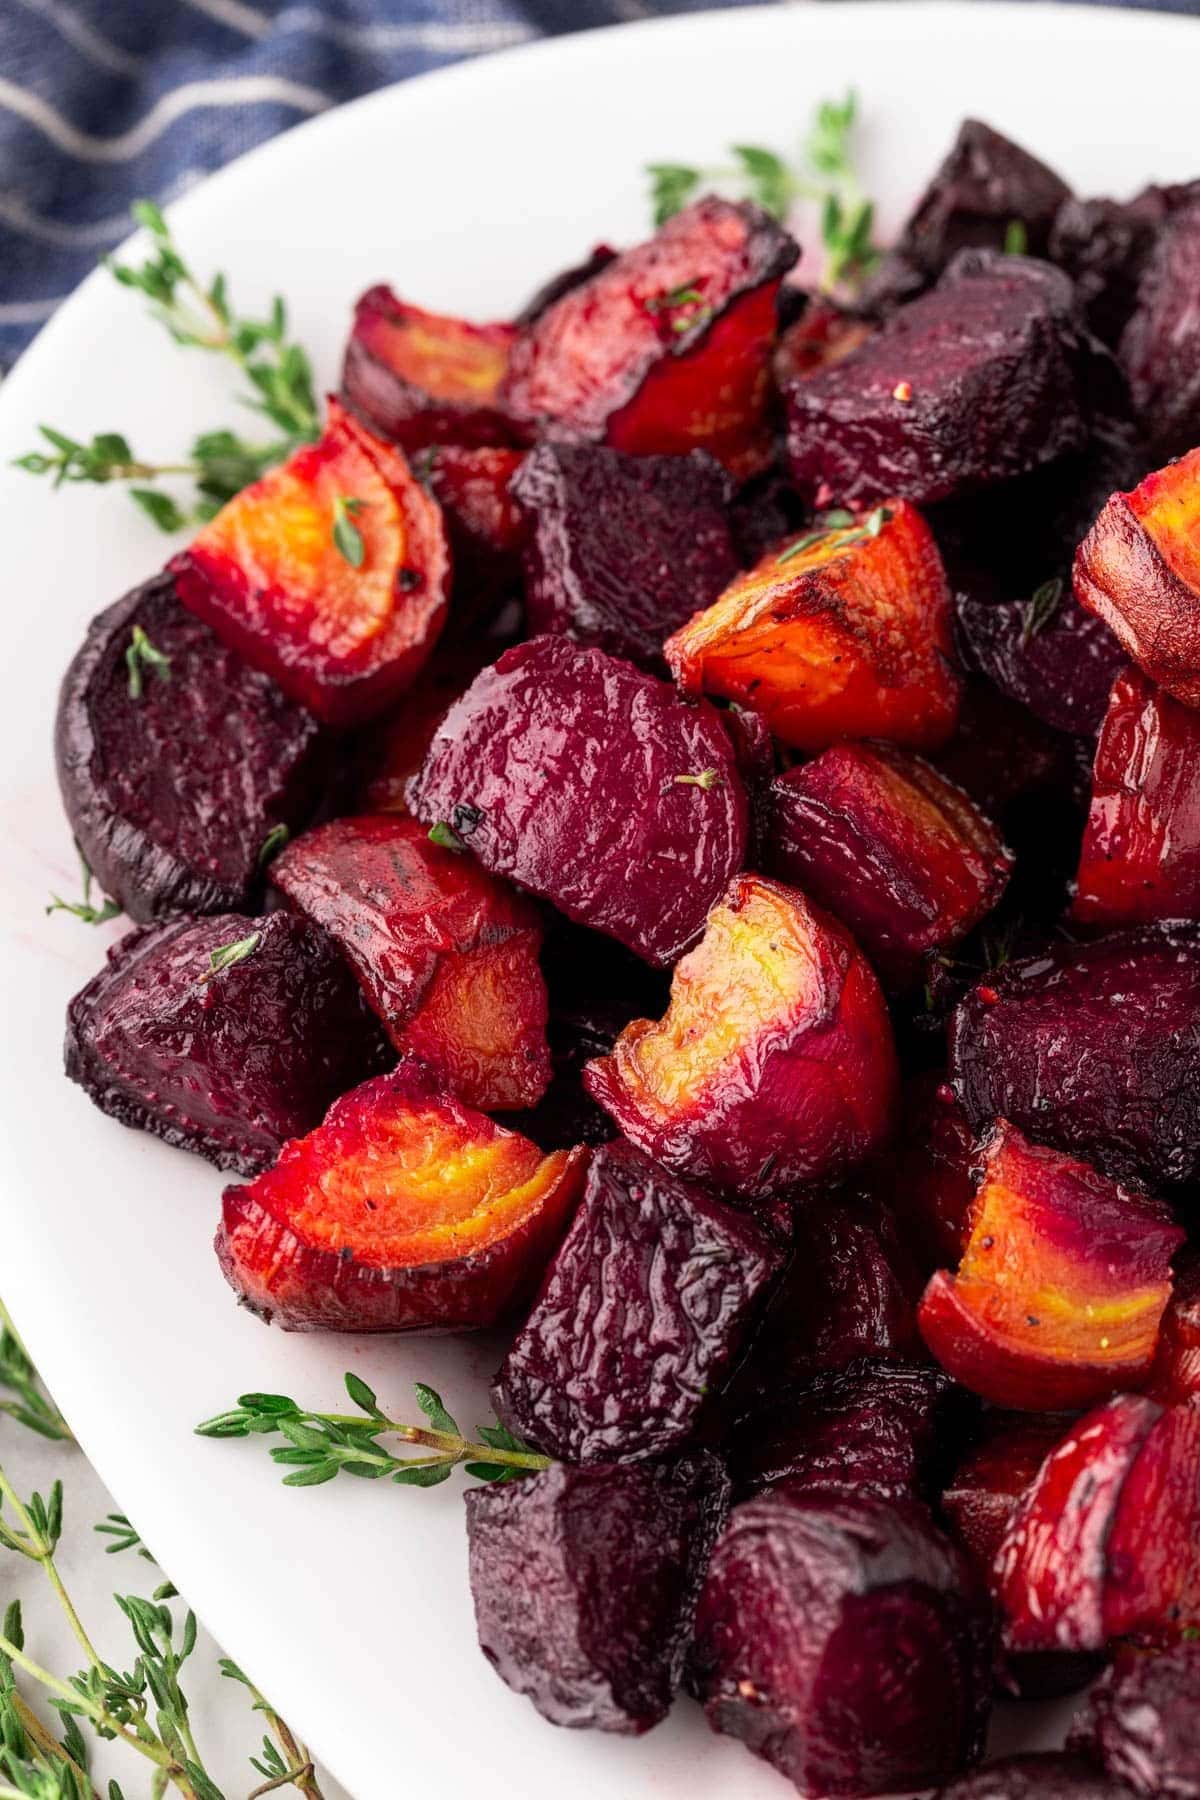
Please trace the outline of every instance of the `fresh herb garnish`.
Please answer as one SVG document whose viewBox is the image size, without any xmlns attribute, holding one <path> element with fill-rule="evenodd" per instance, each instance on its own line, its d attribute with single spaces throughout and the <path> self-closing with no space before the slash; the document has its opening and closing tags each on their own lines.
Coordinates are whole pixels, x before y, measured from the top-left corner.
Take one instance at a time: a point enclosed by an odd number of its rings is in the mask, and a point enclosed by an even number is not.
<svg viewBox="0 0 1200 1800">
<path fill-rule="evenodd" d="M 337 495 L 334 500 L 334 518 L 332 534 L 334 544 L 346 562 L 356 569 L 362 567 L 366 554 L 366 547 L 362 532 L 354 520 L 367 504 L 359 498 Z"/>
<path fill-rule="evenodd" d="M 678 311 L 679 316 L 670 320 L 670 329 L 675 334 L 682 335 L 711 318 L 712 310 L 705 302 L 702 292 L 693 285 L 683 285 L 667 294 L 651 298 L 644 303 L 646 312 L 654 314 Z"/>
<path fill-rule="evenodd" d="M 260 870 L 264 869 L 279 853 L 289 841 L 290 835 L 289 827 L 283 823 L 278 823 L 268 833 L 259 851 L 257 865 Z"/>
<path fill-rule="evenodd" d="M 1062 577 L 1056 576 L 1041 584 L 1034 592 L 1024 608 L 1021 636 L 1022 647 L 1027 646 L 1056 616 L 1065 585 Z"/>
<path fill-rule="evenodd" d="M 443 848 L 458 853 L 464 853 L 467 847 L 463 839 L 448 821 L 437 821 L 430 828 L 428 832 L 429 841 Z"/>
<path fill-rule="evenodd" d="M 165 682 L 170 681 L 170 657 L 155 647 L 140 624 L 132 626 L 131 639 L 125 654 L 128 676 L 128 692 L 132 699 L 139 700 L 143 693 L 143 670 L 148 669 L 159 679 Z"/>
<path fill-rule="evenodd" d="M 706 792 L 721 784 L 722 778 L 720 772 L 715 768 L 707 768 L 696 774 L 684 773 L 675 775 L 673 779 L 675 784 L 684 784 L 693 785 Z"/>
<path fill-rule="evenodd" d="M 42 1389 L 35 1369 L 16 1331 L 7 1309 L 0 1302 L 0 1389 L 7 1390 L 8 1397 L 0 1398 L 0 1412 L 41 1436 L 53 1441 L 73 1441 L 73 1436 L 62 1415 Z"/>
<path fill-rule="evenodd" d="M 838 537 L 837 550 L 845 549 L 879 536 L 885 525 L 891 520 L 892 514 L 888 508 L 878 507 L 860 521 L 848 509 L 836 508 L 817 515 L 814 528 L 787 547 L 776 559 L 777 567 L 784 564 L 811 548 L 833 537 Z"/>
<path fill-rule="evenodd" d="M 242 962 L 252 955 L 261 941 L 262 933 L 259 929 L 243 938 L 218 947 L 210 953 L 209 968 L 201 978 L 203 982 L 209 981 L 225 970 Z"/>
<path fill-rule="evenodd" d="M 872 242 L 874 204 L 862 194 L 853 165 L 851 138 L 857 115 L 857 97 L 852 90 L 841 102 L 825 101 L 817 107 L 798 167 L 793 168 L 776 152 L 760 145 L 731 145 L 732 166 L 700 167 L 671 163 L 648 164 L 654 221 L 657 227 L 678 212 L 705 186 L 727 187 L 746 194 L 781 221 L 800 199 L 819 205 L 821 234 L 827 255 L 821 285 L 826 288 L 858 282 L 879 260 Z"/>
<path fill-rule="evenodd" d="M 375 1394 L 357 1375 L 345 1375 L 346 1392 L 364 1416 L 308 1411 L 286 1396 L 256 1393 L 242 1396 L 236 1407 L 197 1426 L 198 1436 L 230 1439 L 277 1434 L 287 1441 L 270 1449 L 272 1460 L 290 1470 L 283 1483 L 290 1486 L 317 1486 L 343 1473 L 369 1479 L 387 1478 L 402 1485 L 425 1487 L 441 1484 L 460 1463 L 467 1474 L 480 1481 L 499 1482 L 550 1468 L 552 1459 L 532 1450 L 502 1425 L 478 1426 L 476 1440 L 465 1438 L 436 1391 L 422 1383 L 415 1384 L 416 1401 L 429 1423 L 420 1426 L 391 1420 L 380 1408 Z M 380 1436 L 392 1436 L 431 1452 L 418 1457 L 396 1457 L 379 1443 Z"/>
<path fill-rule="evenodd" d="M 1028 248 L 1028 229 L 1023 219 L 1015 218 L 1009 221 L 1006 227 L 1003 245 L 1004 254 L 1024 256 Z"/>
<path fill-rule="evenodd" d="M 94 925 L 103 924 L 120 915 L 123 909 L 118 902 L 107 898 L 99 909 L 91 904 L 93 873 L 82 852 L 76 844 L 81 874 L 82 898 L 77 902 L 65 902 L 58 894 L 51 893 L 51 902 L 45 908 L 47 915 L 60 911 L 66 912 L 86 923 Z"/>
</svg>

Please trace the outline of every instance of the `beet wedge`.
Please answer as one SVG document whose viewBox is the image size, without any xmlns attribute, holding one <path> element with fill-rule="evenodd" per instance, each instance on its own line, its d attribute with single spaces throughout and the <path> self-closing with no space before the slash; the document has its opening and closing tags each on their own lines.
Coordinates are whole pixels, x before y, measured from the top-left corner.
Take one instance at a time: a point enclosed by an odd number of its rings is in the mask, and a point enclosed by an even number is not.
<svg viewBox="0 0 1200 1800">
<path fill-rule="evenodd" d="M 342 1097 L 315 1132 L 286 1146 L 276 1165 L 250 1185 L 226 1189 L 216 1247 L 222 1270 L 244 1305 L 287 1329 L 353 1332 L 448 1331 L 492 1326 L 530 1297 L 575 1205 L 587 1166 L 586 1151 L 543 1154 L 529 1141 L 441 1093 L 421 1065 L 406 1063 Z"/>
<path fill-rule="evenodd" d="M 343 360 L 342 391 L 346 403 L 374 432 L 411 452 L 436 443 L 472 447 L 512 445 L 513 427 L 497 398 L 517 330 L 504 323 L 480 325 L 426 311 L 401 299 L 382 283 L 367 290 L 356 303 L 354 322 Z"/>
<path fill-rule="evenodd" d="M 324 435 L 231 500 L 171 564 L 183 603 L 253 665 L 271 675 L 288 695 L 332 725 L 359 723 L 385 709 L 413 680 L 433 649 L 445 619 L 450 573 L 449 554 L 440 509 L 411 473 L 400 452 L 376 438 L 332 399 Z"/>
</svg>

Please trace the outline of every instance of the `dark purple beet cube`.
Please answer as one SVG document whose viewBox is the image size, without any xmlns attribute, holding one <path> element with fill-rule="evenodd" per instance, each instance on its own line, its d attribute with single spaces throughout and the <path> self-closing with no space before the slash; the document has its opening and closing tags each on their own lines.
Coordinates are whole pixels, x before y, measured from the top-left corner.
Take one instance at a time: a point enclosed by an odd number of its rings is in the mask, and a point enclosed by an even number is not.
<svg viewBox="0 0 1200 1800">
<path fill-rule="evenodd" d="M 663 1719 L 679 1686 L 700 1585 L 727 1507 L 728 1481 L 718 1457 L 703 1453 L 667 1463 L 551 1467 L 542 1474 L 471 1490 L 466 1497 L 470 1574 L 480 1646 L 503 1680 L 555 1725 L 641 1734 Z"/>
<path fill-rule="evenodd" d="M 104 891 L 118 901 L 131 918 L 142 922 L 174 912 L 217 912 L 244 909 L 261 881 L 260 857 L 270 833 L 282 824 L 294 831 L 307 820 L 317 795 L 321 749 L 317 721 L 283 695 L 268 677 L 250 668 L 177 601 L 172 577 L 159 575 L 97 616 L 63 679 L 56 726 L 56 757 L 64 806 L 79 848 Z M 167 663 L 129 659 L 136 635 Z"/>
<path fill-rule="evenodd" d="M 683 456 L 631 456 L 600 446 L 542 444 L 528 455 L 510 486 L 531 527 L 523 551 L 527 619 L 531 632 L 562 633 L 656 672 L 665 672 L 661 650 L 665 639 L 694 614 L 712 603 L 739 571 L 726 514 L 732 486 L 722 466 L 702 450 Z"/>
<path fill-rule="evenodd" d="M 1149 1800 L 1200 1800 L 1200 1644 L 1188 1640 L 1152 1656 L 1127 1650 L 1090 1695 L 1071 1735 L 1071 1746 L 1102 1765 L 1108 1776 Z"/>
<path fill-rule="evenodd" d="M 960 1101 L 976 1130 L 1002 1116 L 1039 1141 L 1085 1159 L 1116 1179 L 1178 1185 L 1200 1172 L 1200 927 L 1179 924 L 1123 932 L 1087 944 L 1057 943 L 1040 955 L 1009 962 L 989 973 L 956 1010 L 950 1030 L 950 1071 Z"/>
<path fill-rule="evenodd" d="M 672 965 L 701 934 L 708 914 L 744 861 L 748 833 L 748 806 L 731 741 L 718 712 L 709 703 L 687 704 L 665 683 L 615 658 L 557 636 L 543 634 L 508 651 L 480 674 L 438 727 L 421 770 L 408 785 L 409 808 L 424 824 L 447 823 L 486 867 L 550 901 L 570 919 L 612 936 L 656 967 Z"/>
<path fill-rule="evenodd" d="M 1104 717 L 1112 684 L 1127 660 L 1123 648 L 1104 622 L 1078 605 L 1067 582 L 1059 576 L 1022 599 L 994 602 L 959 593 L 955 597 L 959 629 L 965 643 L 966 661 L 1052 727 L 1074 735 L 1093 736 Z"/>
<path fill-rule="evenodd" d="M 1103 342 L 1115 347 L 1135 306 L 1142 273 L 1166 218 L 1200 192 L 1200 183 L 1171 188 L 1149 186 L 1127 203 L 1105 198 L 1066 201 L 1055 220 L 1046 254 L 1074 280 L 1076 294 L 1089 326 Z"/>
<path fill-rule="evenodd" d="M 698 1609 L 689 1675 L 714 1730 L 741 1740 L 808 1795 L 906 1794 L 946 1780 L 979 1758 L 992 1686 L 992 1630 L 988 1604 L 959 1552 L 934 1528 L 926 1510 L 916 1503 L 791 1490 L 786 1484 L 735 1506 L 714 1551 Z"/>
<path fill-rule="evenodd" d="M 1153 446 L 1156 461 L 1188 451 L 1200 440 L 1200 239 L 1200 200 L 1199 196 L 1173 213 L 1161 230 L 1142 274 L 1136 305 L 1122 335 L 1119 350 L 1142 429 Z"/>
<path fill-rule="evenodd" d="M 765 1291 L 784 1262 L 783 1253 L 754 1221 L 620 1141 L 601 1148 L 593 1158 L 582 1203 L 497 1378 L 497 1410 L 511 1428 L 553 1456 L 577 1462 L 613 1461 L 669 1454 L 689 1442 L 732 1372 Z"/>
<path fill-rule="evenodd" d="M 65 1070 L 104 1112 L 131 1127 L 148 1130 L 172 1145 L 196 1152 L 222 1168 L 250 1176 L 272 1165 L 284 1143 L 317 1127 L 334 1099 L 386 1065 L 387 1055 L 377 1024 L 365 1009 L 353 977 L 324 931 L 290 914 L 277 912 L 257 918 L 236 914 L 175 918 L 131 932 L 110 950 L 107 964 L 69 1004 Z"/>
<path fill-rule="evenodd" d="M 1021 257 L 966 250 L 955 260 L 934 290 L 900 309 L 857 349 L 821 372 L 790 383 L 787 390 L 787 447 L 791 476 L 806 496 L 826 491 L 835 503 L 868 503 L 896 496 L 922 504 L 1016 476 L 1084 444 L 1088 434 L 1082 390 L 1084 348 L 1068 279 L 1052 266 Z"/>
</svg>

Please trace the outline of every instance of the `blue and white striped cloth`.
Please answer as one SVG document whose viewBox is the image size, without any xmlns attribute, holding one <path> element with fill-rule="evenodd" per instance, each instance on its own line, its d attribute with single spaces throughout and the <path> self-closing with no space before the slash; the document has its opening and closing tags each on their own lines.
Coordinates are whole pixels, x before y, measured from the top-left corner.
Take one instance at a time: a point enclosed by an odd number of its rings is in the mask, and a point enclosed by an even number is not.
<svg viewBox="0 0 1200 1800">
<path fill-rule="evenodd" d="M 141 195 L 165 201 L 238 154 L 319 111 L 386 83 L 456 60 L 553 33 L 662 14 L 703 10 L 717 0 L 0 0 L 0 370 L 9 365 L 62 298 L 129 230 L 128 204 Z"/>
</svg>

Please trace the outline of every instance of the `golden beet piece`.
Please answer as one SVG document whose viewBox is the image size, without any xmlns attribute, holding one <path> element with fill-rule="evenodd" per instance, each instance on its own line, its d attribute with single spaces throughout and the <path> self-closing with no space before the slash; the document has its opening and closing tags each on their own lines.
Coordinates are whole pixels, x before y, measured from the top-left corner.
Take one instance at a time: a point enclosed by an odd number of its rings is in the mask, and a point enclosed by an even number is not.
<svg viewBox="0 0 1200 1800">
<path fill-rule="evenodd" d="M 752 1198 L 783 1191 L 795 1184 L 838 1176 L 880 1144 L 890 1124 L 896 1085 L 896 1060 L 888 1014 L 874 973 L 847 933 L 793 890 L 755 875 L 737 876 L 710 915 L 703 940 L 676 966 L 667 1013 L 661 1021 L 635 1020 L 620 1034 L 610 1055 L 588 1064 L 584 1083 L 630 1141 L 669 1167 Z"/>
<path fill-rule="evenodd" d="M 1105 621 L 1144 672 L 1187 706 L 1200 706 L 1200 448 L 1148 475 L 1132 492 L 1112 494 L 1075 556 L 1074 589 L 1081 603 Z"/>
<path fill-rule="evenodd" d="M 941 1270 L 932 1277 L 917 1314 L 923 1337 L 941 1365 L 961 1383 L 997 1406 L 1035 1411 L 1080 1409 L 1146 1380 L 1155 1355 L 1161 1319 L 1171 1291 L 1170 1258 L 1184 1240 L 1165 1204 L 1114 1182 L 1082 1162 L 1029 1142 L 1016 1127 L 1001 1119 L 982 1145 L 982 1179 L 969 1217 L 970 1235 L 956 1276 Z"/>
<path fill-rule="evenodd" d="M 529 1140 L 438 1092 L 427 1070 L 406 1060 L 391 1073 L 366 1083 L 336 1101 L 320 1128 L 285 1146 L 275 1167 L 247 1186 L 227 1188 L 215 1247 L 226 1278 L 251 1310 L 290 1329 L 371 1332 L 466 1329 L 493 1326 L 531 1295 L 571 1216 L 586 1172 L 587 1151 L 559 1151 L 546 1156 Z"/>
<path fill-rule="evenodd" d="M 253 666 L 273 677 L 284 692 L 329 724 L 346 725 L 374 716 L 410 685 L 435 645 L 444 621 L 451 567 L 439 506 L 411 474 L 402 454 L 373 436 L 333 400 L 325 433 L 230 501 L 171 565 L 182 602 Z"/>
<path fill-rule="evenodd" d="M 825 515 L 814 530 L 772 551 L 666 642 L 666 658 L 683 692 L 731 699 L 759 713 L 777 738 L 797 749 L 815 753 L 843 740 L 876 738 L 916 748 L 933 749 L 948 741 L 957 721 L 961 682 L 954 663 L 949 589 L 934 540 L 921 516 L 905 502 L 893 500 L 869 513 Z"/>
<path fill-rule="evenodd" d="M 377 284 L 360 297 L 343 364 L 343 390 L 347 403 L 377 433 L 398 443 L 408 452 L 433 444 L 476 446 L 511 444 L 514 431 L 497 399 L 517 330 L 508 323 L 478 324 L 426 311 L 399 298 L 388 286 Z"/>
</svg>

